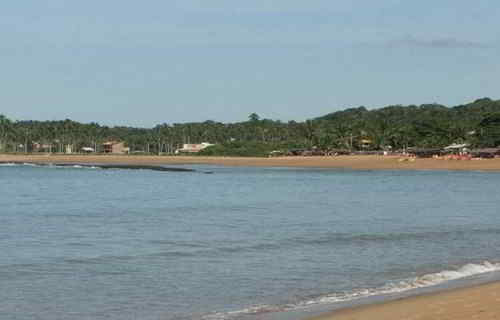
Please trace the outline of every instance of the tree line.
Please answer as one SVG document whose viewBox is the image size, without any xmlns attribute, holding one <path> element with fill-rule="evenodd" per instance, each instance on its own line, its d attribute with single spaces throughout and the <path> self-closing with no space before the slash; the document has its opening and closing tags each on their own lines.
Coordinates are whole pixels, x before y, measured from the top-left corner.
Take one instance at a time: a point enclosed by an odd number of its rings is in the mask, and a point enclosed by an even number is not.
<svg viewBox="0 0 500 320">
<path fill-rule="evenodd" d="M 500 146 L 500 100 L 483 98 L 468 104 L 451 107 L 436 104 L 412 105 L 406 106 L 396 105 L 370 110 L 364 107 L 346 109 L 301 122 L 294 121 L 284 122 L 278 120 L 262 119 L 253 112 L 247 121 L 232 123 L 224 123 L 213 121 L 190 123 L 159 124 L 152 128 L 139 128 L 119 126 L 111 127 L 94 123 L 81 123 L 67 119 L 59 121 L 37 121 L 33 120 L 13 121 L 0 114 L 0 152 L 33 152 L 41 150 L 45 152 L 64 152 L 66 145 L 72 145 L 74 150 L 80 150 L 84 147 L 89 147 L 99 152 L 102 143 L 112 140 L 125 142 L 131 152 L 140 153 L 171 154 L 184 143 L 194 143 L 209 142 L 217 145 L 204 150 L 203 154 L 224 155 L 267 155 L 270 150 L 310 149 L 329 150 L 335 149 L 350 150 L 400 150 L 408 147 L 431 148 L 442 147 L 454 143 L 468 143 L 477 148 Z"/>
</svg>

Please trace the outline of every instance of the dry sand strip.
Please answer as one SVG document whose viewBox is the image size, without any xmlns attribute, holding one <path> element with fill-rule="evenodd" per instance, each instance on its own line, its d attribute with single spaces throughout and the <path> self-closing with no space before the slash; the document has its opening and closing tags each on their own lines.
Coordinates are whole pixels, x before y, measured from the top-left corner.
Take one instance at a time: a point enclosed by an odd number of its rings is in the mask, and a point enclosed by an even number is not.
<svg viewBox="0 0 500 320">
<path fill-rule="evenodd" d="M 412 161 L 401 161 L 401 157 L 391 156 L 350 156 L 328 157 L 288 157 L 266 158 L 220 157 L 176 156 L 143 156 L 109 155 L 19 155 L 1 154 L 0 162 L 8 162 L 65 163 L 89 163 L 112 164 L 143 165 L 168 165 L 191 164 L 200 164 L 234 166 L 277 167 L 328 168 L 337 168 L 361 170 L 479 170 L 500 171 L 500 159 L 462 160 L 418 159 Z"/>
<path fill-rule="evenodd" d="M 380 304 L 363 306 L 350 309 L 345 309 L 308 319 L 309 320 L 473 320 L 483 320 L 500 319 L 500 283 L 496 282 L 488 284 L 467 288 L 456 289 L 448 291 L 411 297 Z"/>
</svg>

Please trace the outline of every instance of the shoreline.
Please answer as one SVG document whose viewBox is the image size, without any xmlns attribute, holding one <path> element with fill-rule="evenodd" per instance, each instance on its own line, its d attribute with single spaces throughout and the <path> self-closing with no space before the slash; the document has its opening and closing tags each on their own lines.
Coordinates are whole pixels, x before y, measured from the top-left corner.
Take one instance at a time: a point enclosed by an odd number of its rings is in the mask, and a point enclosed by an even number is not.
<svg viewBox="0 0 500 320">
<path fill-rule="evenodd" d="M 423 293 L 411 296 L 399 298 L 393 300 L 344 308 L 314 316 L 305 318 L 305 320 L 398 320 L 406 319 L 419 320 L 465 320 L 474 319 L 481 320 L 500 319 L 500 281 L 495 281 L 464 287 L 445 289 L 435 292 Z"/>
<path fill-rule="evenodd" d="M 314 168 L 348 169 L 355 170 L 443 170 L 466 171 L 500 171 L 500 158 L 492 159 L 468 160 L 416 159 L 412 161 L 402 161 L 400 156 L 387 156 L 357 155 L 330 157 L 321 156 L 301 157 L 252 158 L 236 157 L 212 157 L 190 156 L 148 156 L 114 155 L 62 155 L 58 154 L 24 155 L 0 154 L 0 162 L 51 163 L 86 164 L 140 165 L 148 166 L 169 165 L 210 165 L 233 166 L 262 167 L 281 167 Z"/>
<path fill-rule="evenodd" d="M 262 320 L 369 320 L 373 319 L 378 320 L 422 319 L 423 320 L 444 319 L 441 314 L 434 314 L 434 310 L 429 310 L 425 307 L 436 302 L 434 300 L 442 301 L 449 299 L 446 294 L 462 292 L 459 298 L 465 300 L 471 296 L 469 290 L 494 285 L 494 292 L 498 294 L 492 304 L 500 302 L 500 264 L 484 261 L 480 263 L 467 263 L 458 269 L 452 268 L 433 273 L 424 274 L 411 280 L 399 280 L 375 289 L 363 289 L 353 291 L 353 295 L 346 294 L 347 299 L 336 294 L 323 296 L 318 300 L 308 300 L 303 304 L 289 310 L 284 310 L 282 316 L 273 312 L 268 316 L 263 316 Z M 414 309 L 406 305 L 415 303 L 412 299 L 422 299 Z M 412 315 L 397 312 L 398 309 L 411 311 Z M 466 317 L 462 318 L 450 317 L 449 319 L 456 319 L 460 320 L 471 319 Z M 446 305 L 442 308 L 450 308 L 454 310 L 458 307 Z M 387 314 L 394 315 L 394 317 L 388 317 Z M 483 303 L 480 297 L 478 303 Z M 500 303 L 498 313 L 500 318 Z M 305 310 L 300 306 L 306 306 Z"/>
</svg>

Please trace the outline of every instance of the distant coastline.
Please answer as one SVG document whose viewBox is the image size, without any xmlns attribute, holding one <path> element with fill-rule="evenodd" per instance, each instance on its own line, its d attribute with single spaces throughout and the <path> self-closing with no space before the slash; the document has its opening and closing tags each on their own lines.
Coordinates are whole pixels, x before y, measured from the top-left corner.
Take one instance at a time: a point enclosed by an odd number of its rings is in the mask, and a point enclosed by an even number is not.
<svg viewBox="0 0 500 320">
<path fill-rule="evenodd" d="M 416 152 L 423 156 L 449 154 L 485 157 L 500 156 L 500 100 L 482 98 L 466 104 L 453 107 L 436 104 L 408 105 L 392 105 L 377 109 L 368 109 L 364 107 L 349 108 L 304 121 L 284 121 L 261 118 L 257 113 L 250 114 L 247 121 L 228 123 L 213 121 L 178 123 L 160 123 L 151 128 L 139 128 L 119 126 L 109 127 L 95 123 L 82 123 L 68 119 L 51 121 L 26 120 L 13 121 L 0 113 L 0 152 L 31 154 L 53 153 L 62 154 L 99 154 L 164 155 L 191 155 L 195 153 L 201 156 L 259 157 L 293 155 L 340 155 L 356 153 L 399 153 Z"/>
<path fill-rule="evenodd" d="M 361 170 L 441 170 L 500 171 L 500 159 L 463 160 L 417 159 L 413 161 L 400 161 L 401 157 L 395 156 L 353 155 L 349 156 L 287 157 L 260 158 L 242 157 L 220 157 L 182 156 L 137 156 L 115 155 L 21 155 L 0 154 L 0 162 L 52 163 L 81 164 L 125 165 L 134 166 L 189 165 L 195 164 L 233 166 L 266 167 L 326 168 Z"/>
</svg>

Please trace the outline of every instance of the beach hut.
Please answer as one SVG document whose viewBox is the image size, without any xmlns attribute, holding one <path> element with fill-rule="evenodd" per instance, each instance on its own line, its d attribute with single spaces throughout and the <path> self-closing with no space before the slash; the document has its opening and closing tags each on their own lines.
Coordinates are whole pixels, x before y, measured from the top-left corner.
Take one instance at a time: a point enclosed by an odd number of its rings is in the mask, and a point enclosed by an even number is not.
<svg viewBox="0 0 500 320">
<path fill-rule="evenodd" d="M 439 155 L 438 156 L 442 154 L 442 150 L 438 148 L 409 148 L 408 147 L 407 152 L 410 156 L 413 156 L 421 158 L 431 158 L 437 155 Z"/>
<path fill-rule="evenodd" d="M 500 148 L 484 148 L 480 149 L 474 149 L 470 151 L 470 154 L 475 158 L 491 158 L 500 157 Z"/>
<path fill-rule="evenodd" d="M 115 141 L 109 141 L 102 144 L 102 152 L 105 153 L 120 154 L 124 154 L 128 152 L 128 148 L 126 148 L 123 142 Z"/>
<path fill-rule="evenodd" d="M 469 148 L 468 150 L 469 144 L 464 143 L 462 144 L 458 144 L 454 143 L 454 144 L 448 146 L 444 148 L 444 151 L 448 153 L 458 154 L 460 155 L 467 154 L 469 150 Z"/>
<path fill-rule="evenodd" d="M 303 153 L 307 150 L 303 149 L 295 148 L 296 149 L 292 149 L 288 150 L 287 155 L 290 156 L 299 156 L 303 155 Z"/>
<path fill-rule="evenodd" d="M 207 142 L 204 142 L 200 144 L 183 144 L 183 147 L 175 151 L 176 154 L 183 153 L 197 153 L 211 146 L 213 146 L 215 145 Z"/>
<path fill-rule="evenodd" d="M 95 152 L 94 148 L 88 147 L 82 147 L 81 150 L 83 153 L 91 153 Z"/>
</svg>

